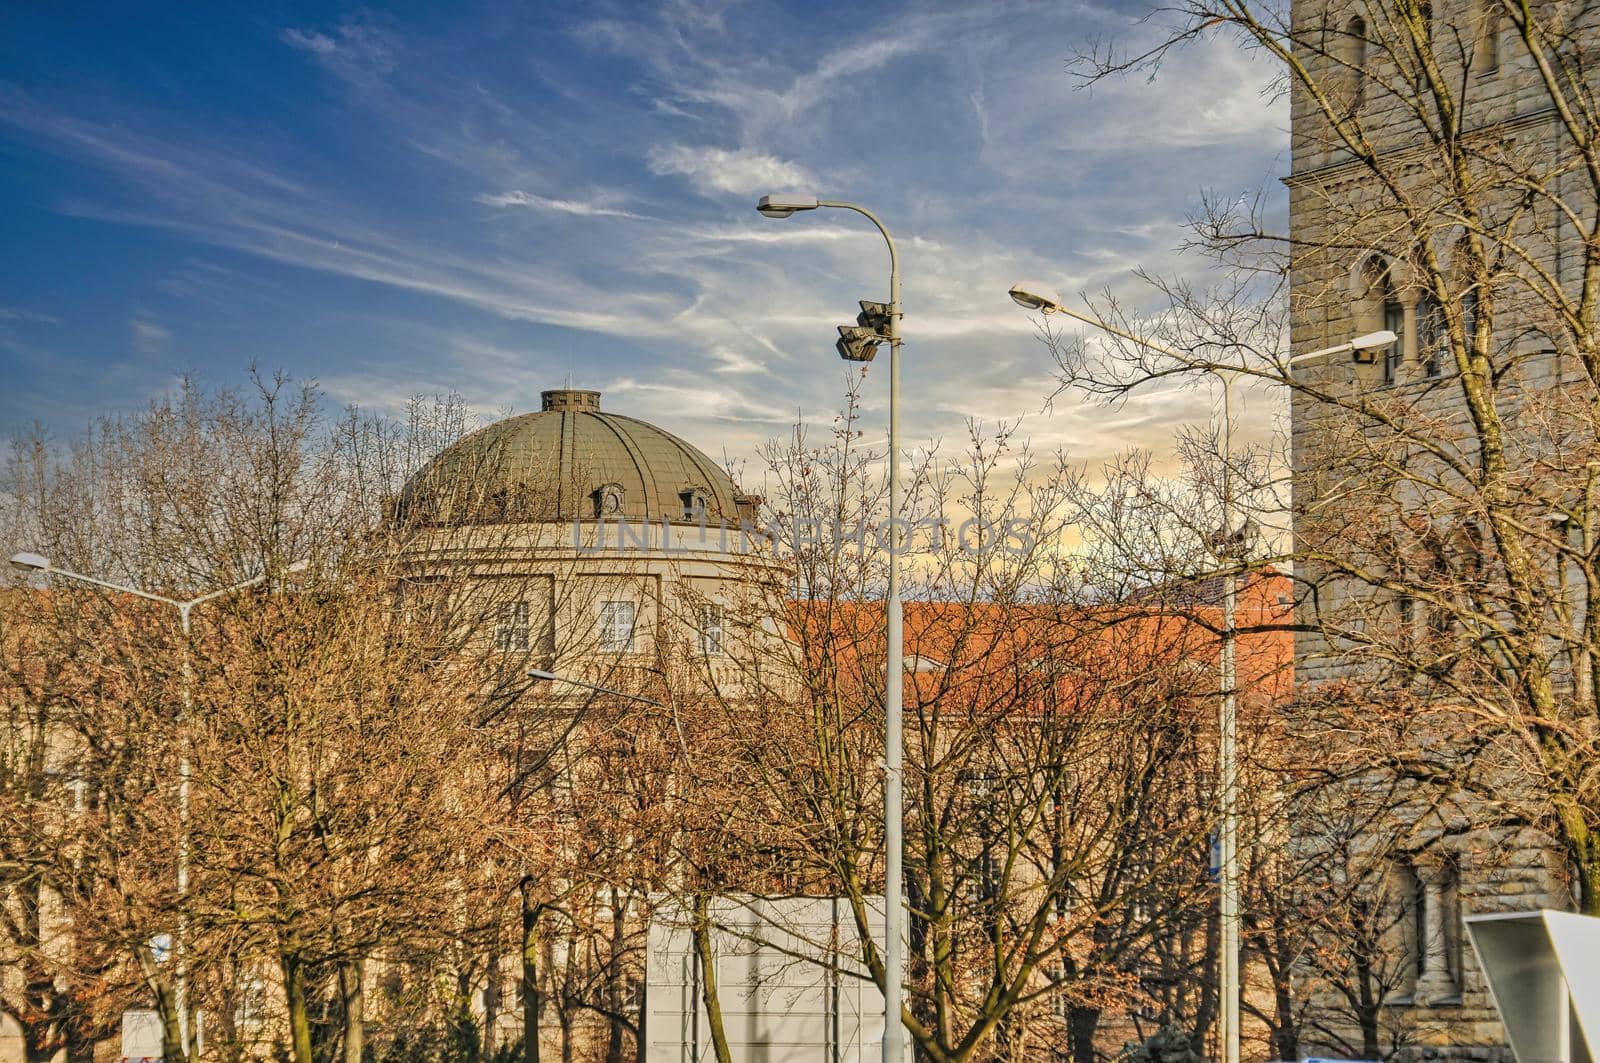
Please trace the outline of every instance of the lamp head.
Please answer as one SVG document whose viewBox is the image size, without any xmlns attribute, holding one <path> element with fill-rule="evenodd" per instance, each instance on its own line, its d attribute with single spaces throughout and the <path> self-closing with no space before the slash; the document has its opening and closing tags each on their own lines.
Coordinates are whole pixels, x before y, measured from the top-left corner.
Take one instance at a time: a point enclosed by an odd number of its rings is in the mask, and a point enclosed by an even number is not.
<svg viewBox="0 0 1600 1063">
<path fill-rule="evenodd" d="M 285 569 L 286 574 L 299 574 L 305 572 L 310 566 L 310 560 L 306 558 L 302 558 L 291 563 Z"/>
<path fill-rule="evenodd" d="M 49 559 L 37 553 L 27 552 L 19 552 L 10 557 L 10 564 L 18 568 L 43 571 L 49 571 L 51 567 Z"/>
<path fill-rule="evenodd" d="M 1388 330 L 1382 330 L 1356 337 L 1351 342 L 1352 350 L 1358 352 L 1385 348 L 1396 342 L 1398 338 L 1395 332 Z"/>
<path fill-rule="evenodd" d="M 529 678 L 548 681 L 556 680 L 560 678 L 553 673 L 543 670 L 530 668 L 526 673 Z"/>
<path fill-rule="evenodd" d="M 1014 284 L 1009 291 L 1010 296 L 1018 305 L 1031 310 L 1039 310 L 1046 313 L 1059 309 L 1061 305 L 1059 298 L 1053 290 L 1039 283 L 1025 281 Z"/>
<path fill-rule="evenodd" d="M 771 218 L 786 218 L 798 211 L 815 210 L 819 207 L 818 197 L 792 194 L 783 194 L 779 195 L 767 195 L 760 198 L 757 208 L 760 213 Z"/>
</svg>

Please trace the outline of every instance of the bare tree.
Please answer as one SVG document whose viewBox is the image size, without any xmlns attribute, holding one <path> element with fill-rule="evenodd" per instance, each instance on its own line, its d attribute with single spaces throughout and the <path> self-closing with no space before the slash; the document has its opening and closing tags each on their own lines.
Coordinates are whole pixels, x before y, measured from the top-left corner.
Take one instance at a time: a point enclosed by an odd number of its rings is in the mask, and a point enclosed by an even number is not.
<svg viewBox="0 0 1600 1063">
<path fill-rule="evenodd" d="M 1154 328 L 1185 355 L 1176 361 L 1125 344 L 1094 360 L 1058 344 L 1069 382 L 1112 398 L 1149 380 L 1201 371 L 1226 370 L 1292 388 L 1295 406 L 1295 570 L 1315 604 L 1303 644 L 1317 656 L 1334 655 L 1355 685 L 1352 701 L 1430 718 L 1396 747 L 1361 741 L 1347 763 L 1357 773 L 1377 764 L 1413 780 L 1473 794 L 1478 825 L 1542 829 L 1565 851 L 1579 906 L 1600 913 L 1600 862 L 1594 840 L 1600 805 L 1592 785 L 1594 700 L 1596 540 L 1591 467 L 1596 459 L 1596 312 L 1600 257 L 1594 210 L 1600 179 L 1591 59 L 1592 11 L 1569 3 L 1437 5 L 1410 0 L 1394 5 L 1356 3 L 1337 9 L 1198 2 L 1164 8 L 1171 31 L 1157 49 L 1129 59 L 1104 51 L 1083 58 L 1089 80 L 1152 65 L 1168 50 L 1202 34 L 1223 33 L 1278 60 L 1294 108 L 1296 172 L 1289 183 L 1299 230 L 1274 236 L 1257 215 L 1213 203 L 1199 218 L 1196 243 L 1231 269 L 1215 291 L 1163 284 L 1174 311 Z M 1403 336 L 1398 348 L 1371 366 L 1326 365 L 1289 373 L 1281 344 L 1286 325 L 1332 339 L 1389 321 Z M 1293 282 L 1289 306 L 1269 297 Z M 1514 770 L 1526 784 L 1499 785 Z"/>
<path fill-rule="evenodd" d="M 1206 924 L 1205 852 L 1215 796 L 1200 786 L 1215 689 L 1216 608 L 1125 600 L 1134 585 L 1091 563 L 1062 566 L 1063 542 L 1089 525 L 1090 498 L 1110 506 L 1077 469 L 1036 461 L 1005 426 L 994 435 L 975 427 L 966 452 L 948 460 L 937 453 L 914 464 L 907 520 L 919 529 L 907 565 L 916 589 L 907 608 L 908 897 L 911 910 L 911 1000 L 902 1018 L 923 1055 L 939 1060 L 1030 1057 L 1040 1043 L 1066 1044 L 1074 1059 L 1093 1059 L 1104 1015 L 1128 1023 L 1157 990 L 1139 978 L 1176 927 Z M 802 429 L 766 454 L 774 536 L 796 567 L 784 667 L 769 668 L 770 693 L 720 714 L 727 740 L 693 747 L 725 749 L 743 777 L 743 803 L 757 821 L 726 824 L 714 850 L 730 855 L 724 883 L 757 893 L 758 847 L 781 853 L 778 881 L 793 891 L 839 894 L 850 902 L 865 965 L 879 985 L 887 975 L 868 928 L 881 870 L 882 613 L 877 602 L 884 558 L 871 525 L 884 517 L 874 455 L 857 447 L 854 411 L 848 405 L 831 440 L 812 445 Z M 1170 1000 L 1197 1029 L 1212 1006 L 1191 970 L 1205 943 L 1194 938 L 1180 978 L 1197 992 Z"/>
</svg>

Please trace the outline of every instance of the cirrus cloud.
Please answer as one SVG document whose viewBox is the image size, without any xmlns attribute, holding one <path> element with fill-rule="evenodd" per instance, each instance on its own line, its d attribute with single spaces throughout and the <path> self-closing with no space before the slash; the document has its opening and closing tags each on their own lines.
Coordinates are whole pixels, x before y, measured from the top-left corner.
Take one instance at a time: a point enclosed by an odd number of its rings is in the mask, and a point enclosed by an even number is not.
<svg viewBox="0 0 1600 1063">
<path fill-rule="evenodd" d="M 747 195 L 758 191 L 785 190 L 807 187 L 814 182 L 805 167 L 769 154 L 744 148 L 730 149 L 673 144 L 654 147 L 648 154 L 647 162 L 652 172 L 660 176 L 685 176 L 701 193 Z"/>
<path fill-rule="evenodd" d="M 599 202 L 553 198 L 517 190 L 512 190 L 502 193 L 480 195 L 477 202 L 496 207 L 523 207 L 577 216 L 596 217 L 614 217 L 632 219 L 642 219 L 642 215 L 623 209 L 611 207 Z"/>
</svg>

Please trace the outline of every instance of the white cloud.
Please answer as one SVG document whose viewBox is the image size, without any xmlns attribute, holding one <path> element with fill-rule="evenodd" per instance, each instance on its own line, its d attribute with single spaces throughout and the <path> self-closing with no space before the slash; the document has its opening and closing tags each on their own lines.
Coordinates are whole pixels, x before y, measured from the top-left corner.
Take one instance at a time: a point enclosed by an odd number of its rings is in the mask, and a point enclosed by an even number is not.
<svg viewBox="0 0 1600 1063">
<path fill-rule="evenodd" d="M 321 57 L 329 56 L 337 50 L 337 44 L 331 37 L 316 31 L 307 32 L 292 28 L 283 31 L 280 38 L 292 46 Z"/>
<path fill-rule="evenodd" d="M 15 307 L 0 307 L 0 321 L 23 321 L 42 324 L 59 324 L 59 319 L 53 316 Z"/>
<path fill-rule="evenodd" d="M 330 35 L 319 31 L 288 28 L 279 33 L 280 39 L 292 47 L 307 53 L 337 76 L 353 82 L 369 82 L 396 69 L 397 46 L 391 36 L 366 21 L 346 21 Z"/>
<path fill-rule="evenodd" d="M 1038 277 L 1069 298 L 1108 291 L 1138 310 L 1151 294 L 1129 270 L 1182 271 L 1183 211 L 1202 185 L 1234 193 L 1263 177 L 1263 159 L 1285 146 L 1283 106 L 1259 95 L 1270 69 L 1223 46 L 1200 46 L 1174 57 L 1156 86 L 1135 77 L 1077 94 L 1061 63 L 1083 33 L 1129 33 L 1124 15 L 1100 6 L 1008 0 L 1003 11 L 951 1 L 853 15 L 850 34 L 772 35 L 750 6 L 675 0 L 648 13 L 603 1 L 614 21 L 569 29 L 563 43 L 589 55 L 561 56 L 515 20 L 414 35 L 394 19 L 331 21 L 281 31 L 281 58 L 345 105 L 326 112 L 363 151 L 335 174 L 290 137 L 243 139 L 203 117 L 55 111 L 0 88 L 0 130 L 7 126 L 112 173 L 134 193 L 71 199 L 64 212 L 160 228 L 190 241 L 417 295 L 383 299 L 367 341 L 318 327 L 264 355 L 308 363 L 341 400 L 396 402 L 415 392 L 455 386 L 485 407 L 507 401 L 536 409 L 538 390 L 563 378 L 619 392 L 613 407 L 657 419 L 709 450 L 749 448 L 786 427 L 798 408 L 827 420 L 849 370 L 833 353 L 834 325 L 853 319 L 856 298 L 884 298 L 887 264 L 880 237 L 863 219 L 837 211 L 768 222 L 750 209 L 759 193 L 825 189 L 877 208 L 898 237 L 904 283 L 908 438 L 961 438 L 967 414 L 992 420 L 1026 414 L 1034 440 L 1095 456 L 1137 441 L 1164 448 L 1174 423 L 1207 412 L 1195 395 L 1140 394 L 1118 418 L 1064 396 L 1050 416 L 1037 416 L 1054 383 L 1049 357 L 1005 291 L 1018 277 Z M 183 276 L 165 283 L 191 314 L 201 293 L 236 293 L 235 279 Z M 273 278 L 278 303 L 305 288 L 301 277 L 226 256 L 241 278 Z M 871 427 L 883 423 L 882 357 L 863 393 Z M 308 299 L 309 311 L 342 315 L 352 284 Z M 432 206 L 420 209 L 400 170 L 421 174 Z M 568 60 L 605 62 L 605 78 L 572 77 Z M 196 336 L 175 305 L 157 304 L 163 324 Z M 148 345 L 168 344 L 165 329 L 140 310 Z"/>
<path fill-rule="evenodd" d="M 169 330 L 146 318 L 136 316 L 130 323 L 135 346 L 143 354 L 153 354 L 165 349 L 170 342 L 172 334 Z"/>
<path fill-rule="evenodd" d="M 651 171 L 659 175 L 685 176 L 700 192 L 742 195 L 771 191 L 791 191 L 813 186 L 815 182 L 807 170 L 793 162 L 751 149 L 728 149 L 675 144 L 658 146 L 649 151 L 647 161 Z"/>
<path fill-rule="evenodd" d="M 596 216 L 641 219 L 642 215 L 623 209 L 612 207 L 596 202 L 552 198 L 517 190 L 512 190 L 503 193 L 482 195 L 477 198 L 479 202 L 496 207 L 523 207 L 578 216 Z"/>
</svg>

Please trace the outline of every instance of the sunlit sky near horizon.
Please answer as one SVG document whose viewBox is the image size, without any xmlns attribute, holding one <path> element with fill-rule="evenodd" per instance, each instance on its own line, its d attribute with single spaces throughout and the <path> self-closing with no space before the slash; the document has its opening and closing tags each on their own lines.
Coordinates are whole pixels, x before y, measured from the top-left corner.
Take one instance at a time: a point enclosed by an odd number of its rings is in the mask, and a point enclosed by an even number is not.
<svg viewBox="0 0 1600 1063">
<path fill-rule="evenodd" d="M 862 218 L 834 211 L 767 221 L 752 209 L 762 191 L 809 190 L 878 210 L 903 246 L 905 430 L 909 441 L 961 441 L 965 419 L 1021 419 L 1035 446 L 1091 459 L 1129 445 L 1166 446 L 1176 425 L 1211 409 L 1205 392 L 1154 394 L 1112 411 L 1065 399 L 1044 410 L 1053 368 L 1028 316 L 1005 296 L 1012 280 L 1040 279 L 1064 293 L 1110 289 L 1137 301 L 1136 267 L 1195 274 L 1205 263 L 1176 254 L 1200 194 L 1282 196 L 1276 180 L 1287 168 L 1287 106 L 1262 92 L 1272 70 L 1220 40 L 1176 54 L 1153 82 L 1137 77 L 1081 91 L 1066 71 L 1071 53 L 1103 37 L 1134 45 L 1154 34 L 1145 3 L 778 4 L 754 3 L 394 5 L 9 5 L 0 15 L 0 328 L 0 430 L 13 434 L 37 420 L 66 440 L 96 414 L 135 408 L 191 370 L 206 384 L 239 384 L 249 363 L 318 381 L 333 403 L 394 410 L 410 395 L 456 391 L 485 415 L 538 409 L 538 391 L 565 383 L 603 390 L 605 408 L 656 421 L 718 457 L 743 457 L 801 417 L 826 423 L 841 398 L 846 370 L 833 351 L 834 325 L 851 320 L 857 298 L 885 298 L 887 263 L 881 240 Z M 887 394 L 876 366 L 865 387 L 866 425 L 882 431 Z"/>
</svg>

